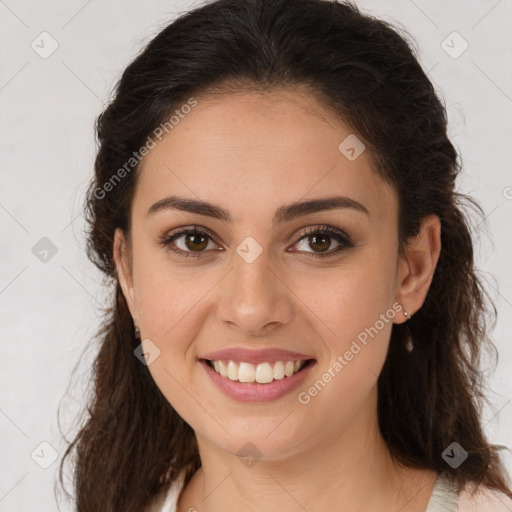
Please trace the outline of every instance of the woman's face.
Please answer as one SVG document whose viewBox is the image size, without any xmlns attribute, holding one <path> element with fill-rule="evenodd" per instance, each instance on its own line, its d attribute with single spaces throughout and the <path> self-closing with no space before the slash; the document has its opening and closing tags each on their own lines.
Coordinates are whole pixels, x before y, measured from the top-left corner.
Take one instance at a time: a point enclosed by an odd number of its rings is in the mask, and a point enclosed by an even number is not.
<svg viewBox="0 0 512 512">
<path fill-rule="evenodd" d="M 265 95 L 253 93 L 197 98 L 198 103 L 143 159 L 132 208 L 131 261 L 121 253 L 121 232 L 116 233 L 115 253 L 123 289 L 136 324 L 140 329 L 152 377 L 170 403 L 200 437 L 235 455 L 249 442 L 259 457 L 277 459 L 331 440 L 347 429 L 359 430 L 376 416 L 376 381 L 385 360 L 392 324 L 405 321 L 399 302 L 412 314 L 414 307 L 399 292 L 409 267 L 398 256 L 398 206 L 396 192 L 371 170 L 369 155 L 347 125 L 330 117 L 309 94 L 286 90 Z M 282 375 L 278 361 L 297 360 L 295 356 L 260 352 L 264 348 L 295 352 L 312 361 L 295 377 L 278 378 L 269 383 L 242 383 L 234 380 L 267 379 Z M 202 361 L 216 351 L 237 348 L 254 351 L 253 358 L 241 352 L 219 357 L 245 363 L 239 375 L 232 363 L 228 378 L 217 374 Z M 214 205 L 226 215 L 222 220 L 211 215 L 213 208 L 201 207 L 202 214 L 172 207 L 151 207 L 171 196 Z M 289 205 L 338 197 L 348 198 L 332 208 L 302 208 Z M 205 233 L 180 236 L 166 246 L 159 243 L 179 231 L 195 227 Z"/>
</svg>

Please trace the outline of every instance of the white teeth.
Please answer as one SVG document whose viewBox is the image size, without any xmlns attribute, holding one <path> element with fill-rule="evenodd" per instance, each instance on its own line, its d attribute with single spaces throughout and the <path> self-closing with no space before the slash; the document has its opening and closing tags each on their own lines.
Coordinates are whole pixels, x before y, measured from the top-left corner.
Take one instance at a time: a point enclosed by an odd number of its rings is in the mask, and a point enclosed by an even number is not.
<svg viewBox="0 0 512 512">
<path fill-rule="evenodd" d="M 245 362 L 241 362 L 238 369 L 238 380 L 241 382 L 254 382 L 256 374 L 256 371 L 253 365 Z"/>
<path fill-rule="evenodd" d="M 285 375 L 288 377 L 292 376 L 294 373 L 294 366 L 295 366 L 293 361 L 288 361 L 285 366 L 284 372 L 285 370 Z"/>
<path fill-rule="evenodd" d="M 227 377 L 231 380 L 238 380 L 238 365 L 234 362 L 230 360 L 228 364 L 227 371 Z"/>
<path fill-rule="evenodd" d="M 274 365 L 273 370 L 273 378 L 277 380 L 283 379 L 285 374 L 284 369 L 284 365 L 281 361 L 277 361 Z"/>
<path fill-rule="evenodd" d="M 272 367 L 269 363 L 265 362 L 266 363 L 259 364 L 256 369 L 256 373 L 255 378 L 256 382 L 261 383 L 271 383 L 274 377 Z M 248 364 L 246 363 L 240 363 L 243 364 Z M 249 365 L 252 366 L 254 365 Z"/>
<path fill-rule="evenodd" d="M 212 361 L 215 371 L 223 377 L 227 377 L 231 380 L 246 383 L 250 383 L 257 382 L 263 384 L 272 382 L 274 380 L 280 380 L 285 377 L 290 377 L 301 369 L 305 365 L 306 361 L 277 361 L 274 363 L 265 362 L 256 365 L 246 362 L 237 363 L 231 360 L 226 362 L 221 360 Z"/>
<path fill-rule="evenodd" d="M 227 377 L 227 366 L 222 362 L 224 361 L 216 361 L 213 363 L 217 362 L 219 367 L 218 371 L 217 369 L 215 370 L 223 377 Z"/>
</svg>

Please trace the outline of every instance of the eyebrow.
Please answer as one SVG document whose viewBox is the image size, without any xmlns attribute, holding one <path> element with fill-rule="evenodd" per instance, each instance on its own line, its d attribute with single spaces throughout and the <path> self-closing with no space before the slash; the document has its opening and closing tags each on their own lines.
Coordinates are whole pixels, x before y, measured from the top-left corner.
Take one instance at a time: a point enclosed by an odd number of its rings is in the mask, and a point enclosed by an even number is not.
<svg viewBox="0 0 512 512">
<path fill-rule="evenodd" d="M 369 215 L 367 208 L 356 200 L 343 196 L 334 196 L 325 198 L 315 199 L 303 202 L 295 202 L 281 207 L 276 210 L 273 221 L 274 225 L 292 220 L 298 217 L 321 211 L 342 208 L 352 209 L 360 212 Z M 155 203 L 148 209 L 147 216 L 151 216 L 159 212 L 170 209 L 185 211 L 211 217 L 220 220 L 232 223 L 232 219 L 229 212 L 221 207 L 211 203 L 199 200 L 184 198 L 176 196 L 170 196 L 160 200 Z"/>
</svg>

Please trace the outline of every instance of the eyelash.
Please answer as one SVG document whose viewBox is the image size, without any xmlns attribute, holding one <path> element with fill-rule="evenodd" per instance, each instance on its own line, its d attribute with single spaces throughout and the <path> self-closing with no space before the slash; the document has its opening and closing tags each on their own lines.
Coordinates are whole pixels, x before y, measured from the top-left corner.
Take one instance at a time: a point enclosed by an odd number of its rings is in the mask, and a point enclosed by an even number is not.
<svg viewBox="0 0 512 512">
<path fill-rule="evenodd" d="M 349 236 L 338 230 L 329 226 L 317 226 L 304 230 L 300 233 L 297 241 L 294 245 L 301 241 L 305 236 L 316 234 L 316 235 L 327 234 L 341 244 L 338 248 L 325 253 L 306 253 L 308 258 L 321 258 L 333 256 L 345 249 L 350 248 L 355 246 Z M 195 258 L 200 257 L 203 251 L 197 253 L 185 251 L 172 246 L 172 242 L 184 235 L 191 234 L 204 235 L 216 243 L 215 237 L 207 231 L 199 230 L 195 225 L 193 229 L 183 229 L 177 232 L 171 234 L 167 234 L 158 240 L 159 244 L 164 246 L 171 251 L 185 258 L 191 257 Z"/>
</svg>

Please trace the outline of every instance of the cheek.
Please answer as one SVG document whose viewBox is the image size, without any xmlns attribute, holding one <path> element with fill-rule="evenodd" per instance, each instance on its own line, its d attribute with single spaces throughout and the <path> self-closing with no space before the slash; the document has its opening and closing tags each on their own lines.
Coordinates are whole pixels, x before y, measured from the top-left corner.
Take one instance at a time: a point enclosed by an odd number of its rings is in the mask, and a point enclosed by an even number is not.
<svg viewBox="0 0 512 512">
<path fill-rule="evenodd" d="M 309 387 L 300 388 L 297 392 L 299 402 L 304 409 L 303 414 L 308 414 L 308 421 L 318 425 L 319 432 L 326 427 L 318 418 L 324 418 L 322 411 L 329 411 L 330 425 L 334 430 L 348 426 L 364 405 L 368 403 L 369 396 L 375 389 L 378 377 L 386 359 L 395 311 L 388 302 L 384 293 L 363 294 L 339 297 L 326 308 L 322 317 L 322 322 L 318 321 L 315 329 L 320 330 L 320 324 L 328 324 L 329 332 L 322 338 L 327 356 L 318 362 L 318 369 L 315 376 L 315 380 L 309 383 Z M 362 292 L 355 288 L 347 287 L 346 291 Z"/>
<path fill-rule="evenodd" d="M 148 338 L 158 347 L 159 355 L 148 367 L 153 380 L 167 400 L 184 420 L 190 424 L 200 423 L 202 409 L 191 406 L 191 391 L 196 400 L 202 401 L 196 390 L 192 391 L 194 379 L 198 370 L 193 341 L 198 338 L 204 319 L 199 316 L 204 308 L 205 292 L 214 285 L 207 282 L 211 279 L 206 275 L 198 282 L 190 272 L 154 264 L 145 266 L 141 265 L 138 276 L 140 284 L 137 291 L 141 328 L 144 339 Z"/>
<path fill-rule="evenodd" d="M 332 352 L 338 353 L 345 350 L 347 345 L 361 333 L 372 326 L 388 311 L 388 317 L 395 313 L 392 307 L 394 299 L 394 283 L 393 278 L 395 270 L 392 257 L 386 257 L 381 253 L 368 251 L 359 257 L 336 268 L 327 269 L 324 274 L 318 273 L 313 277 L 297 280 L 293 288 L 307 307 L 304 311 L 309 310 L 309 316 L 315 323 L 317 331 L 322 333 Z M 387 321 L 388 329 L 379 322 L 378 328 L 384 338 L 389 335 L 391 322 Z"/>
<path fill-rule="evenodd" d="M 136 297 L 141 326 L 144 336 L 165 344 L 170 340 L 177 340 L 190 338 L 183 335 L 183 329 L 188 329 L 197 324 L 197 314 L 205 298 L 205 293 L 214 286 L 216 281 L 211 273 L 205 272 L 191 266 L 187 268 L 174 265 L 162 253 L 166 253 L 162 249 L 141 251 L 138 256 L 134 270 L 134 277 L 136 288 Z"/>
<path fill-rule="evenodd" d="M 368 255 L 356 264 L 332 272 L 327 286 L 307 287 L 305 283 L 300 293 L 311 312 L 308 316 L 314 324 L 314 331 L 322 333 L 322 341 L 325 345 L 327 357 L 322 360 L 318 370 L 321 378 L 318 389 L 322 389 L 320 401 L 335 403 L 347 402 L 346 406 L 340 407 L 339 414 L 346 414 L 351 403 L 355 404 L 360 403 L 374 385 L 386 358 L 391 333 L 397 310 L 393 309 L 394 295 L 392 254 L 387 257 L 376 252 Z"/>
</svg>

